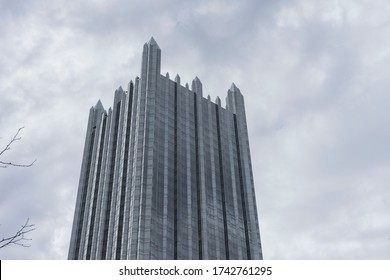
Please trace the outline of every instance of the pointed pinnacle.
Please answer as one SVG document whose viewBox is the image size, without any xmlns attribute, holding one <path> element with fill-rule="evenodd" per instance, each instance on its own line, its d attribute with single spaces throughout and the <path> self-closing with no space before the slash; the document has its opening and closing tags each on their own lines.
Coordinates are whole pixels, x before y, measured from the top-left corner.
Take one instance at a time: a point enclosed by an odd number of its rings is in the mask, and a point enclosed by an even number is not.
<svg viewBox="0 0 390 280">
<path fill-rule="evenodd" d="M 175 82 L 179 84 L 180 84 L 180 76 L 177 74 L 175 78 Z"/>
<path fill-rule="evenodd" d="M 238 91 L 236 90 L 240 91 L 239 90 L 234 83 L 235 82 L 233 82 L 230 89 L 232 91 Z"/>
<path fill-rule="evenodd" d="M 97 110 L 104 110 L 104 108 L 100 100 L 100 98 L 94 108 Z"/>
<path fill-rule="evenodd" d="M 148 43 L 148 45 L 153 45 L 157 47 L 158 49 L 159 47 L 157 43 L 153 37 L 154 36 L 152 36 Z"/>
</svg>

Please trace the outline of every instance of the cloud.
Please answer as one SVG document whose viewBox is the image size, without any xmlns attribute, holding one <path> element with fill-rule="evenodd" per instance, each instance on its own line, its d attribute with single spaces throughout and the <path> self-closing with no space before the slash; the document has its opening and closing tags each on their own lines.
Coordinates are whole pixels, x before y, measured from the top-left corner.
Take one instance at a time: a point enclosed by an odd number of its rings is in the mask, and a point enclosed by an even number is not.
<svg viewBox="0 0 390 280">
<path fill-rule="evenodd" d="M 38 158 L 32 168 L 0 170 L 0 233 L 11 233 L 29 217 L 38 227 L 31 235 L 33 239 L 31 249 L 12 247 L 0 250 L 0 259 L 64 259 L 67 255 L 89 108 L 101 99 L 106 109 L 111 105 L 115 89 L 139 75 L 142 46 L 153 35 L 162 49 L 162 72 L 179 73 L 183 85 L 199 75 L 206 95 L 224 98 L 231 82 L 235 82 L 244 94 L 245 99 L 264 255 L 267 259 L 389 259 L 389 226 L 386 215 L 389 211 L 390 195 L 388 188 L 390 165 L 389 143 L 390 137 L 388 81 L 390 50 L 388 7 L 385 1 L 338 1 L 314 4 L 308 1 L 171 1 L 51 1 L 6 2 L 0 12 L 0 33 L 2 40 L 0 47 L 0 148 L 4 145 L 20 126 L 25 126 L 22 139 L 7 155 L 11 160 L 24 162 Z"/>
</svg>

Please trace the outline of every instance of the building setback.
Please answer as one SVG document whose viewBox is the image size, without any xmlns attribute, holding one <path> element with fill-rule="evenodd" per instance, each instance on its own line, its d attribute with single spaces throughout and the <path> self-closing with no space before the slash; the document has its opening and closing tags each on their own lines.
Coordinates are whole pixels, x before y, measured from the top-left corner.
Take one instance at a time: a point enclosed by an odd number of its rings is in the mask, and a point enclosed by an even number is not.
<svg viewBox="0 0 390 280">
<path fill-rule="evenodd" d="M 218 97 L 215 102 L 203 97 L 202 84 L 196 76 L 191 87 L 181 85 L 179 75 L 172 81 L 168 73 L 164 76 L 160 74 L 161 50 L 152 37 L 143 47 L 141 76 L 130 82 L 126 92 L 120 87 L 116 90 L 112 109 L 105 110 L 100 101 L 90 110 L 68 258 L 77 259 L 262 259 L 262 254 L 243 95 L 233 83 L 227 94 L 226 108 L 221 107 L 221 102 Z"/>
</svg>

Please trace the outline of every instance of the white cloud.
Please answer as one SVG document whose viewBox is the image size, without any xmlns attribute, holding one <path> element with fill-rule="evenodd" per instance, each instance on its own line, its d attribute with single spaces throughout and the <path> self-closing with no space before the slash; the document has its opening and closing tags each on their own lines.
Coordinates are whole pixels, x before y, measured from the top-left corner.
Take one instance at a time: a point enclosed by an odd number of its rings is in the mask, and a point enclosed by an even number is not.
<svg viewBox="0 0 390 280">
<path fill-rule="evenodd" d="M 0 250 L 0 258 L 39 259 L 66 258 L 89 108 L 101 99 L 106 109 L 111 105 L 114 90 L 139 75 L 142 45 L 153 35 L 162 49 L 162 72 L 169 71 L 172 78 L 179 72 L 183 84 L 192 80 L 197 75 L 202 81 L 206 95 L 225 97 L 226 91 L 233 80 L 244 93 L 264 253 L 266 258 L 307 259 L 386 259 L 390 257 L 388 248 L 389 226 L 386 219 L 390 203 L 390 193 L 387 187 L 390 172 L 390 153 L 388 147 L 390 137 L 389 98 L 387 94 L 390 50 L 387 2 L 340 1 L 319 4 L 308 1 L 243 1 L 230 6 L 221 1 L 169 1 L 127 3 L 123 1 L 105 1 L 8 2 L 0 12 L 0 33 L 2 40 L 0 47 L 0 146 L 21 126 L 26 126 L 22 140 L 8 155 L 15 161 L 39 160 L 31 169 L 0 169 L 0 229 L 10 233 L 29 217 L 37 226 L 30 249 L 14 247 Z"/>
</svg>

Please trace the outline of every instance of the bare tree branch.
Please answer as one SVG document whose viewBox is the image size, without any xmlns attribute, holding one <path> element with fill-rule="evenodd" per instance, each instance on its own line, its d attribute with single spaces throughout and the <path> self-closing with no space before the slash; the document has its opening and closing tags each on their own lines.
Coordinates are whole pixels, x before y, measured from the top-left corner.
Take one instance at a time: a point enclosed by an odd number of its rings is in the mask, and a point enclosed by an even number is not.
<svg viewBox="0 0 390 280">
<path fill-rule="evenodd" d="M 1 163 L 0 168 L 7 168 L 8 166 L 21 167 L 30 167 L 36 162 L 36 158 L 34 161 L 29 164 L 15 164 L 11 162 L 6 162 L 0 161 L 0 165 Z"/>
<path fill-rule="evenodd" d="M 5 147 L 4 149 L 0 151 L 0 156 L 1 156 L 7 151 L 11 149 L 11 145 L 15 142 L 21 140 L 21 138 L 19 135 L 20 131 L 25 128 L 24 127 L 20 127 L 16 133 L 10 141 Z M 19 164 L 11 162 L 0 161 L 0 168 L 6 168 L 10 166 L 19 167 L 30 167 L 36 162 L 36 158 L 35 160 L 28 164 Z"/>
<path fill-rule="evenodd" d="M 24 247 L 29 247 L 32 245 L 25 244 L 25 242 L 33 240 L 29 238 L 25 238 L 25 234 L 35 230 L 35 224 L 29 224 L 29 218 L 27 218 L 26 222 L 21 227 L 14 235 L 10 237 L 2 238 L 0 241 L 0 249 L 12 244 L 18 245 Z"/>
<path fill-rule="evenodd" d="M 29 247 L 31 246 L 27 243 L 33 239 L 24 237 L 26 236 L 24 235 L 36 229 L 34 224 L 29 224 L 29 217 L 27 220 L 15 234 L 9 237 L 4 237 L 0 239 L 0 249 L 12 244 L 18 245 L 24 247 Z M 8 151 L 10 150 L 13 143 L 22 139 L 19 134 L 24 127 L 20 127 L 12 138 L 5 147 L 4 149 L 0 150 L 0 157 L 4 155 Z M 0 160 L 0 168 L 6 168 L 10 166 L 19 167 L 29 167 L 33 165 L 37 161 L 35 160 L 30 163 L 26 164 L 14 163 L 10 161 L 4 161 Z"/>
<path fill-rule="evenodd" d="M 24 247 L 31 247 L 27 242 L 33 240 L 25 237 L 25 233 L 26 234 L 36 229 L 34 224 L 29 224 L 29 217 L 27 220 L 15 234 L 9 237 L 2 237 L 0 240 L 0 249 L 12 244 L 18 245 Z M 22 139 L 19 134 L 24 127 L 20 127 L 12 138 L 5 147 L 4 149 L 0 150 L 0 157 L 4 156 L 5 153 L 10 150 L 13 143 Z M 0 160 L 0 168 L 6 168 L 10 166 L 19 167 L 29 167 L 33 165 L 37 161 L 35 160 L 30 163 L 26 164 L 14 163 L 10 161 L 4 161 Z"/>
</svg>

